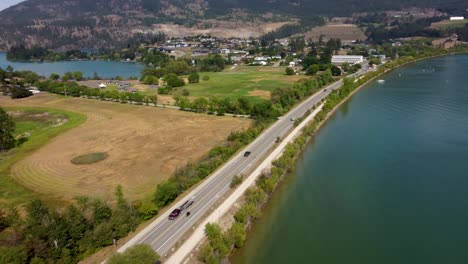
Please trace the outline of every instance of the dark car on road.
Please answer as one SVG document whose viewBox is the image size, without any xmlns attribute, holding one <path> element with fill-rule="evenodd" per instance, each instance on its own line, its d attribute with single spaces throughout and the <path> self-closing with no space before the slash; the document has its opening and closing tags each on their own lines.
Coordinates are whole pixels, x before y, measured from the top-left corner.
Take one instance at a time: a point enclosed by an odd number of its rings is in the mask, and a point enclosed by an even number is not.
<svg viewBox="0 0 468 264">
<path fill-rule="evenodd" d="M 171 213 L 168 218 L 170 219 L 168 220 L 173 220 L 179 216 L 181 212 L 181 210 L 179 209 L 174 209 Z"/>
<path fill-rule="evenodd" d="M 194 201 L 187 200 L 180 208 L 180 210 L 184 210 L 189 208 L 194 202 Z"/>
<path fill-rule="evenodd" d="M 244 157 L 248 157 L 251 153 L 251 151 L 247 151 L 244 153 Z"/>
</svg>

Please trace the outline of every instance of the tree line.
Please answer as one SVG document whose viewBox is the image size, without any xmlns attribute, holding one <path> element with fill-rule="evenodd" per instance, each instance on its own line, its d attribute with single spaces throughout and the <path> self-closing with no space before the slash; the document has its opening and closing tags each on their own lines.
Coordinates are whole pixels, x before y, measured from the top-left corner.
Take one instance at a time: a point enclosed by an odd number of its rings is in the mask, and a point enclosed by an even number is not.
<svg viewBox="0 0 468 264">
<path fill-rule="evenodd" d="M 0 231 L 5 230 L 0 246 L 0 262 L 16 264 L 29 263 L 75 263 L 92 254 L 102 247 L 114 244 L 116 240 L 126 235 L 137 227 L 141 221 L 139 207 L 129 203 L 124 196 L 122 186 L 117 186 L 115 192 L 116 206 L 112 207 L 102 200 L 85 197 L 79 197 L 70 205 L 62 211 L 56 210 L 39 200 L 35 200 L 26 205 L 24 218 L 18 209 L 13 207 L 9 208 L 7 212 L 0 213 Z"/>
</svg>

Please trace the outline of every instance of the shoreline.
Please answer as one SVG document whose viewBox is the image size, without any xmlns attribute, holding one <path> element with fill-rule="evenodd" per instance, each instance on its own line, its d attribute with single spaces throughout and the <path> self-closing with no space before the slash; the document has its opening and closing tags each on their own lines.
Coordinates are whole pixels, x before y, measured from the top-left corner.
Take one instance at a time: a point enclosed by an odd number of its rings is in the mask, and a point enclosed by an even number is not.
<svg viewBox="0 0 468 264">
<path fill-rule="evenodd" d="M 377 78 L 403 66 L 425 60 L 444 56 L 462 54 L 468 54 L 468 51 L 458 51 L 441 54 L 433 55 L 422 58 L 418 58 L 401 64 L 386 70 L 367 80 L 362 84 L 358 86 L 347 96 L 343 99 L 328 112 L 322 120 L 318 122 L 313 130 L 308 133 L 307 129 L 312 127 L 315 125 L 313 123 L 315 119 L 311 121 L 303 120 L 307 123 L 302 131 L 302 133 L 298 134 L 296 138 L 299 138 L 305 136 L 305 141 L 304 146 L 310 143 L 310 141 L 320 130 L 344 103 L 348 102 L 353 96 L 363 88 L 370 84 L 371 82 L 376 80 Z M 267 204 L 271 199 L 271 197 L 276 192 L 277 186 L 276 186 L 274 191 L 268 195 L 265 202 L 259 207 L 260 212 L 266 203 Z M 294 159 L 294 168 L 298 159 L 303 152 L 305 148 L 301 148 L 295 155 Z M 249 223 L 246 228 L 246 234 L 248 239 L 248 232 L 255 223 L 255 219 Z M 284 173 L 281 177 L 277 184 L 278 185 L 282 182 L 287 173 Z M 240 249 L 233 249 L 227 256 L 228 260 L 232 256 L 233 252 Z M 310 115 L 306 116 L 303 116 L 307 119 Z M 207 239 L 205 236 L 205 242 Z"/>
</svg>

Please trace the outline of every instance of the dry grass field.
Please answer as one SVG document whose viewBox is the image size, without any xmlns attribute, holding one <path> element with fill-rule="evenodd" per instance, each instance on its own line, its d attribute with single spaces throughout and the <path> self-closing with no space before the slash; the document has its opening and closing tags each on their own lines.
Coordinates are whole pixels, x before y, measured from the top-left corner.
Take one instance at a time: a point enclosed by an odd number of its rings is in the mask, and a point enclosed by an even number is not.
<svg viewBox="0 0 468 264">
<path fill-rule="evenodd" d="M 195 161 L 207 153 L 209 149 L 225 140 L 231 131 L 249 127 L 250 120 L 230 117 L 219 117 L 144 106 L 137 106 L 79 98 L 66 98 L 51 94 L 43 93 L 26 99 L 12 100 L 4 96 L 0 96 L 0 106 L 5 107 L 43 107 L 66 110 L 87 115 L 87 119 L 85 123 L 53 138 L 44 146 L 14 164 L 11 170 L 11 176 L 22 185 L 49 198 L 65 200 L 81 195 L 94 196 L 110 200 L 116 184 L 121 184 L 131 200 L 141 199 L 154 191 L 157 183 L 171 176 L 177 167 L 185 165 L 189 161 Z M 107 158 L 96 163 L 84 165 L 74 165 L 71 160 L 79 156 L 97 152 L 109 154 Z"/>
<path fill-rule="evenodd" d="M 162 32 L 171 37 L 181 37 L 197 35 L 209 35 L 217 37 L 222 37 L 226 38 L 233 37 L 243 38 L 258 37 L 268 32 L 273 31 L 290 22 L 270 22 L 268 23 L 262 22 L 226 21 L 212 20 L 206 20 L 206 23 L 211 25 L 207 28 L 201 27 L 188 27 L 172 24 L 152 24 L 153 32 Z"/>
<path fill-rule="evenodd" d="M 432 28 L 444 30 L 444 29 L 448 29 L 459 28 L 463 27 L 468 23 L 468 19 L 463 19 L 465 20 L 452 20 L 454 21 L 449 20 L 445 20 L 433 23 L 431 25 Z"/>
<path fill-rule="evenodd" d="M 318 40 L 322 34 L 325 40 L 332 38 L 340 38 L 344 42 L 349 42 L 355 40 L 359 40 L 363 41 L 367 39 L 366 35 L 364 33 L 357 25 L 351 24 L 330 24 L 323 26 L 314 28 L 305 34 L 306 39 L 311 38 L 315 41 L 319 41 Z"/>
</svg>

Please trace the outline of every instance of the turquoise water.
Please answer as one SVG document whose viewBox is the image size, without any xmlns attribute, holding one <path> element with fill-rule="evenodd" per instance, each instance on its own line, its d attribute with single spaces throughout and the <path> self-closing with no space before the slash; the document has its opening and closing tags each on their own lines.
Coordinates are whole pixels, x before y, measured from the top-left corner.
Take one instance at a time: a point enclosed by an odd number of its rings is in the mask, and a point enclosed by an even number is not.
<svg viewBox="0 0 468 264">
<path fill-rule="evenodd" d="M 143 64 L 135 63 L 109 61 L 71 61 L 49 62 L 11 62 L 6 59 L 6 53 L 0 51 L 0 67 L 4 69 L 10 64 L 15 70 L 29 70 L 38 73 L 39 75 L 48 77 L 50 74 L 55 73 L 62 75 L 66 72 L 71 71 L 79 71 L 83 72 L 85 77 L 93 77 L 94 72 L 97 72 L 101 78 L 112 78 L 118 76 L 126 78 L 133 77 L 141 77 L 141 72 L 144 68 Z"/>
<path fill-rule="evenodd" d="M 288 178 L 269 204 L 260 220 L 254 225 L 244 249 L 237 251 L 231 259 L 233 263 L 361 263 L 398 263 L 468 263 L 468 55 L 457 55 L 422 61 L 396 70 L 382 77 L 384 83 L 373 82 L 354 96 L 347 104 L 343 105 L 309 145 L 297 165 L 296 172 Z"/>
</svg>

